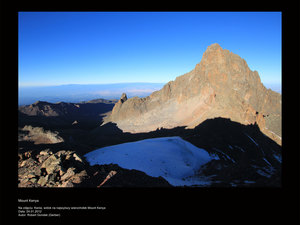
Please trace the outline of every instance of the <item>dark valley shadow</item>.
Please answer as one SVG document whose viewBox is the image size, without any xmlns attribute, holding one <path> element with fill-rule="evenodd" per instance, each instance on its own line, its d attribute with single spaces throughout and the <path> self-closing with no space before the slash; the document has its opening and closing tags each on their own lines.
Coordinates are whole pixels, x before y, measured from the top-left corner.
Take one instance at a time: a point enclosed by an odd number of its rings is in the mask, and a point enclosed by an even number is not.
<svg viewBox="0 0 300 225">
<path fill-rule="evenodd" d="M 263 187 L 270 186 L 281 187 L 281 146 L 262 133 L 257 125 L 245 125 L 223 118 L 214 118 L 205 121 L 192 129 L 188 129 L 185 127 L 177 127 L 170 129 L 161 128 L 151 132 L 135 134 L 121 131 L 114 123 L 108 123 L 95 128 L 85 129 L 78 127 L 58 127 L 59 135 L 65 139 L 64 143 L 48 144 L 35 144 L 31 142 L 19 141 L 19 151 L 24 151 L 33 150 L 37 153 L 44 149 L 49 149 L 55 153 L 63 149 L 72 150 L 82 157 L 89 152 L 102 147 L 136 141 L 151 138 L 178 136 L 198 147 L 204 149 L 215 158 L 201 168 L 198 172 L 198 176 L 205 176 L 210 178 L 212 182 L 212 186 L 229 187 L 234 186 L 256 186 Z M 155 186 L 156 185 L 168 186 L 163 179 L 153 181 L 145 174 L 140 171 L 136 171 L 121 169 L 116 165 L 105 165 L 110 168 L 117 167 L 124 174 L 123 178 L 131 179 L 135 176 L 135 181 L 129 182 L 127 186 L 134 186 L 134 183 L 147 186 L 145 182 L 137 181 L 136 175 L 144 180 L 148 181 Z M 107 182 L 104 186 L 126 186 L 119 173 L 117 178 Z M 94 175 L 97 170 L 105 167 L 95 166 L 91 170 Z M 91 178 L 86 185 L 91 186 L 95 185 Z M 87 106 L 83 111 L 90 111 L 89 107 L 96 107 L 94 106 Z M 49 127 L 55 127 L 53 122 Z M 105 173 L 100 173 L 102 177 Z"/>
<path fill-rule="evenodd" d="M 46 129 L 61 129 L 74 128 L 87 129 L 87 130 L 95 128 L 100 125 L 105 114 L 111 111 L 115 103 L 65 103 L 63 102 L 54 104 L 46 102 L 42 102 L 38 102 L 31 105 L 19 107 L 18 116 L 18 123 L 20 128 L 26 125 L 38 126 L 42 126 Z"/>
<path fill-rule="evenodd" d="M 185 127 L 178 127 L 170 129 L 158 129 L 154 131 L 146 133 L 137 133 L 135 134 L 123 132 L 114 123 L 109 123 L 92 130 L 85 139 L 95 149 L 107 146 L 153 138 L 174 136 L 178 136 L 200 148 L 204 149 L 212 155 L 218 157 L 218 160 L 213 160 L 207 164 L 202 169 L 199 175 L 209 176 L 215 181 L 212 186 L 274 186 L 278 187 L 281 186 L 281 146 L 262 133 L 257 125 L 245 125 L 223 118 L 214 118 L 205 121 L 192 129 L 188 129 Z M 88 152 L 82 152 L 83 155 Z"/>
</svg>

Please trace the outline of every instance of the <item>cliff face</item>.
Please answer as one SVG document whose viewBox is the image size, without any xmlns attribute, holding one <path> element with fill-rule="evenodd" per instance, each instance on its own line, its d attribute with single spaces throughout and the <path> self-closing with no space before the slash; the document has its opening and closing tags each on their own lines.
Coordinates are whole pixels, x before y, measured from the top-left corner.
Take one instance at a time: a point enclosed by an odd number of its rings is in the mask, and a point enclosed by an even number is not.
<svg viewBox="0 0 300 225">
<path fill-rule="evenodd" d="M 162 127 L 167 128 L 172 128 L 178 126 L 185 126 L 192 128 L 196 126 L 207 119 L 218 117 L 228 118 L 236 122 L 247 125 L 257 123 L 262 132 L 281 145 L 281 95 L 269 89 L 265 88 L 261 81 L 257 71 L 251 71 L 244 59 L 237 55 L 221 48 L 217 43 L 209 46 L 203 55 L 201 62 L 190 72 L 178 77 L 173 81 L 168 82 L 161 90 L 154 92 L 149 96 L 144 98 L 135 97 L 128 99 L 124 93 L 118 103 L 116 103 L 110 116 L 105 118 L 105 122 L 114 122 L 121 129 L 125 132 L 132 132 L 132 133 L 152 131 Z"/>
</svg>

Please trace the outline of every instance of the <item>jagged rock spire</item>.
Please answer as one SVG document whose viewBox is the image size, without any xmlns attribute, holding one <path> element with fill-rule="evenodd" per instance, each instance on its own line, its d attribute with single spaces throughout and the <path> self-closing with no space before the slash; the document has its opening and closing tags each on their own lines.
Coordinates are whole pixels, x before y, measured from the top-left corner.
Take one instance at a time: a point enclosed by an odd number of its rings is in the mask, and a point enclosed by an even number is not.
<svg viewBox="0 0 300 225">
<path fill-rule="evenodd" d="M 123 93 L 120 99 L 120 100 L 123 104 L 127 99 L 127 97 L 126 93 Z"/>
</svg>

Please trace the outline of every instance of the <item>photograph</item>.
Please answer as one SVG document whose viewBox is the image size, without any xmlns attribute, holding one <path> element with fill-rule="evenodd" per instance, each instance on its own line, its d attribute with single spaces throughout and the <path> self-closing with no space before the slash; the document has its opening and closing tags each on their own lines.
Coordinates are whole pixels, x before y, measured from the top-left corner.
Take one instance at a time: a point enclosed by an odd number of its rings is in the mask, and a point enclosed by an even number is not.
<svg viewBox="0 0 300 225">
<path fill-rule="evenodd" d="M 2 93 L 1 116 L 1 195 L 0 224 L 7 224 L 16 219 L 19 224 L 30 220 L 34 224 L 43 224 L 47 221 L 75 224 L 79 222 L 115 223 L 136 221 L 140 224 L 178 221 L 203 223 L 204 219 L 211 224 L 267 224 L 278 223 L 285 224 L 294 217 L 300 219 L 299 154 L 299 15 L 297 8 L 282 2 L 236 5 L 224 2 L 220 5 L 212 1 L 210 8 L 202 2 L 199 7 L 193 6 L 143 7 L 117 6 L 110 8 L 91 5 L 84 7 L 82 3 L 56 7 L 52 4 L 42 5 L 25 2 L 1 8 L 2 42 L 1 89 Z"/>
<path fill-rule="evenodd" d="M 70 188 L 85 187 L 89 188 L 130 187 L 164 188 L 241 187 L 281 187 L 282 141 L 281 53 L 282 47 L 281 12 L 18 12 L 18 188 Z"/>
</svg>

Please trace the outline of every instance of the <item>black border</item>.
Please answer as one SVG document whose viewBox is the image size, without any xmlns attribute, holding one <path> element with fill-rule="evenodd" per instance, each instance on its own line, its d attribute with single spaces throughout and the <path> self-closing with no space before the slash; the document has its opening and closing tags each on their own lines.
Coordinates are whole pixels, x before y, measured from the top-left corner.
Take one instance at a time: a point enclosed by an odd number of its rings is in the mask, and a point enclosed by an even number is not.
<svg viewBox="0 0 300 225">
<path fill-rule="evenodd" d="M 239 223 L 252 222 L 256 224 L 276 222 L 285 223 L 295 218 L 299 221 L 299 135 L 299 49 L 299 3 L 292 1 L 295 5 L 280 1 L 270 2 L 252 1 L 247 4 L 237 4 L 226 1 L 219 3 L 200 3 L 196 7 L 193 2 L 188 5 L 178 5 L 174 2 L 166 5 L 160 4 L 159 8 L 147 4 L 141 5 L 129 6 L 127 2 L 114 4 L 115 6 L 96 6 L 92 3 L 86 7 L 81 2 L 76 5 L 72 4 L 42 5 L 35 3 L 30 4 L 26 1 L 22 3 L 12 3 L 8 6 L 1 3 L 1 53 L 2 57 L 1 89 L 2 93 L 1 110 L 1 142 L 1 222 L 4 217 L 10 221 L 14 219 L 22 221 L 17 215 L 18 198 L 25 198 L 39 199 L 42 205 L 52 204 L 62 205 L 103 204 L 108 209 L 96 215 L 101 220 L 107 216 L 110 221 L 130 221 L 134 220 L 160 222 L 160 216 L 168 216 L 176 220 L 178 218 L 191 219 L 202 222 L 205 217 L 210 223 L 219 222 Z M 17 188 L 17 157 L 15 153 L 17 146 L 17 122 L 18 82 L 17 78 L 18 70 L 18 11 L 282 11 L 282 99 L 283 111 L 282 127 L 283 137 L 283 165 L 282 188 L 214 188 L 192 189 L 178 188 L 174 189 L 166 188 L 121 188 L 97 189 L 35 189 Z M 88 222 L 92 222 L 90 213 L 64 216 L 68 221 L 72 218 L 83 218 Z"/>
</svg>

